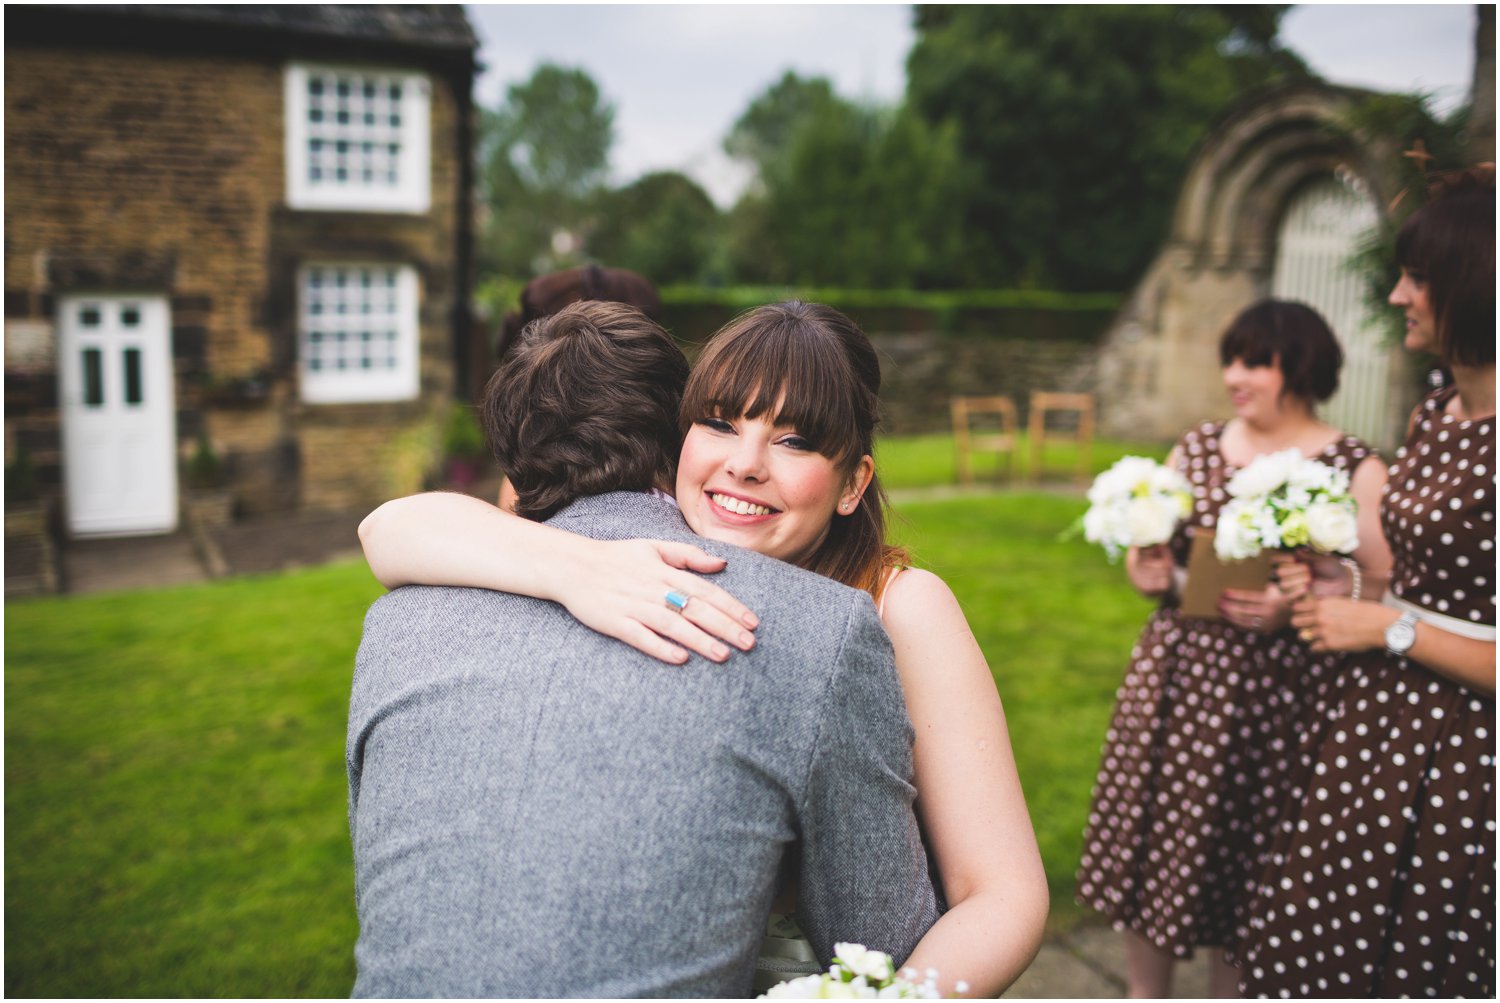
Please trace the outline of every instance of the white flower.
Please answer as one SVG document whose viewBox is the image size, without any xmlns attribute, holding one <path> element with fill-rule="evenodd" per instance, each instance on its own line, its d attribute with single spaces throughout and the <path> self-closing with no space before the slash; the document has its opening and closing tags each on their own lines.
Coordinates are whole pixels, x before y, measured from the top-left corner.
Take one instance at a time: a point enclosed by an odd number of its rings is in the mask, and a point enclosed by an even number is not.
<svg viewBox="0 0 1500 1003">
<path fill-rule="evenodd" d="M 879 981 L 894 977 L 894 965 L 890 956 L 881 952 L 870 950 L 859 944 L 851 943 L 836 943 L 835 948 L 835 961 L 841 963 L 857 976 L 862 976 Z"/>
<path fill-rule="evenodd" d="M 1306 546 L 1328 553 L 1351 551 L 1357 542 L 1357 506 L 1348 493 L 1349 475 L 1344 471 L 1302 457 L 1295 449 L 1260 457 L 1233 478 L 1227 488 L 1234 498 L 1221 510 L 1214 548 L 1221 558 L 1231 560 L 1254 556 L 1264 549 L 1288 549 Z"/>
<path fill-rule="evenodd" d="M 1287 483 L 1297 465 L 1305 460 L 1299 450 L 1294 448 L 1259 457 L 1232 477 L 1227 486 L 1228 493 L 1235 497 L 1248 497 L 1268 494 Z"/>
<path fill-rule="evenodd" d="M 1177 523 L 1191 512 L 1191 487 L 1181 474 L 1145 457 L 1126 456 L 1096 478 L 1088 493 L 1090 505 L 1082 520 L 1084 535 L 1089 542 L 1103 545 L 1112 560 L 1130 546 L 1148 546 L 1166 542 L 1175 530 Z"/>
<path fill-rule="evenodd" d="M 1174 497 L 1161 495 L 1149 495 L 1130 500 L 1126 513 L 1129 543 L 1135 546 L 1151 546 L 1169 541 L 1182 514 L 1180 506 Z"/>
<path fill-rule="evenodd" d="M 773 987 L 765 994 L 765 998 L 830 999 L 907 999 L 911 998 L 932 999 L 940 998 L 936 988 L 936 973 L 930 970 L 926 981 L 917 984 L 912 969 L 904 969 L 897 978 L 891 956 L 851 943 L 837 943 L 835 959 L 825 974 L 804 976 L 781 983 Z"/>
<path fill-rule="evenodd" d="M 1323 553 L 1351 553 L 1358 545 L 1357 513 L 1351 501 L 1316 501 L 1307 508 L 1306 517 L 1309 542 L 1314 549 Z"/>
<path fill-rule="evenodd" d="M 1220 559 L 1227 561 L 1240 560 L 1258 555 L 1261 548 L 1261 533 L 1256 519 L 1257 509 L 1253 502 L 1241 499 L 1231 499 L 1220 511 L 1214 540 L 1215 550 Z"/>
</svg>

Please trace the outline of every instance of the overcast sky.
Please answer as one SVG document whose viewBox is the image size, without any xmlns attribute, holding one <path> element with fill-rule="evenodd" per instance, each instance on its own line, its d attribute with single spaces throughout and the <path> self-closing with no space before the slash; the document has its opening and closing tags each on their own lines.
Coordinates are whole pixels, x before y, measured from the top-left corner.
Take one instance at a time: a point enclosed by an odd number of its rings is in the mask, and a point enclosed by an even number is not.
<svg viewBox="0 0 1500 1003">
<path fill-rule="evenodd" d="M 789 69 L 805 76 L 825 75 L 845 98 L 895 103 L 905 90 L 905 57 L 914 39 L 910 5 L 568 5 L 468 4 L 468 13 L 482 42 L 480 58 L 486 69 L 476 86 L 479 103 L 494 108 L 507 85 L 525 80 L 542 61 L 586 69 L 616 109 L 612 180 L 622 184 L 652 170 L 679 170 L 697 179 L 722 206 L 731 203 L 745 182 L 745 174 L 721 152 L 721 139 L 750 102 Z M 1431 92 L 1444 111 L 1465 99 L 1472 74 L 1475 12 L 1472 5 L 1313 4 L 1296 6 L 1282 19 L 1282 41 L 1330 81 L 1382 90 Z"/>
</svg>

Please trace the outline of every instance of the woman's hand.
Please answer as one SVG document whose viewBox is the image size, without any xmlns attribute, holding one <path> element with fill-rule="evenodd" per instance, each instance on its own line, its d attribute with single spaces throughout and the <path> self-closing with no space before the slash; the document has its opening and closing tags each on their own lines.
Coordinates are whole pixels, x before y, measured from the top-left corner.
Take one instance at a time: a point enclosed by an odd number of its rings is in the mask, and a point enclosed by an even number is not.
<svg viewBox="0 0 1500 1003">
<path fill-rule="evenodd" d="M 1384 631 L 1399 617 L 1396 612 L 1378 603 L 1366 601 L 1354 601 L 1344 597 L 1330 596 L 1324 597 L 1308 596 L 1295 604 L 1291 623 L 1298 629 L 1300 638 L 1316 652 L 1339 651 L 1361 651 L 1384 646 Z"/>
<path fill-rule="evenodd" d="M 1349 595 L 1352 587 L 1352 575 L 1339 558 L 1299 549 L 1295 554 L 1277 553 L 1270 556 L 1274 574 L 1281 592 L 1293 604 L 1309 593 L 1316 596 Z"/>
<path fill-rule="evenodd" d="M 1143 548 L 1130 547 L 1126 556 L 1126 568 L 1128 579 L 1134 588 L 1148 598 L 1158 598 L 1168 593 L 1172 586 L 1173 561 L 1166 544 L 1161 544 Z"/>
<path fill-rule="evenodd" d="M 1221 616 L 1225 621 L 1245 630 L 1269 633 L 1275 633 L 1287 627 L 1291 621 L 1291 606 L 1286 596 L 1279 586 L 1273 582 L 1263 590 L 1227 589 L 1221 593 L 1218 608 Z"/>
<path fill-rule="evenodd" d="M 690 572 L 713 573 L 724 569 L 725 561 L 689 544 L 654 540 L 597 541 L 576 536 L 576 544 L 559 557 L 559 584 L 553 591 L 571 614 L 585 625 L 669 664 L 681 664 L 689 658 L 685 648 L 719 663 L 729 659 L 730 646 L 747 651 L 754 645 L 755 614 L 727 592 Z M 681 612 L 665 600 L 670 590 L 688 598 Z"/>
</svg>

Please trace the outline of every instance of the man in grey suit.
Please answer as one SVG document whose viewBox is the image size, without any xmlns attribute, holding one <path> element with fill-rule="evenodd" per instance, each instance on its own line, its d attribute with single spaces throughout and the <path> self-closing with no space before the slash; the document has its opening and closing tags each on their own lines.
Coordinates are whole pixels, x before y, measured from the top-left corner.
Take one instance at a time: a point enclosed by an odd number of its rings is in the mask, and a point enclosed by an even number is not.
<svg viewBox="0 0 1500 1003">
<path fill-rule="evenodd" d="M 676 412 L 687 370 L 679 348 L 659 327 L 631 307 L 588 301 L 533 324 L 487 388 L 484 412 L 493 447 L 518 494 L 518 513 L 597 539 L 655 538 L 691 542 L 728 560 L 716 581 L 760 614 L 755 647 L 721 666 L 696 657 L 681 667 L 665 664 L 585 628 L 553 602 L 476 589 L 403 587 L 378 600 L 367 615 L 351 696 L 347 759 L 359 922 L 357 996 L 747 996 L 768 912 L 784 878 L 798 881 L 798 921 L 825 961 L 835 941 L 857 941 L 903 960 L 938 914 L 912 807 L 911 731 L 887 639 L 869 595 L 763 556 L 694 537 L 668 497 L 677 455 Z"/>
</svg>

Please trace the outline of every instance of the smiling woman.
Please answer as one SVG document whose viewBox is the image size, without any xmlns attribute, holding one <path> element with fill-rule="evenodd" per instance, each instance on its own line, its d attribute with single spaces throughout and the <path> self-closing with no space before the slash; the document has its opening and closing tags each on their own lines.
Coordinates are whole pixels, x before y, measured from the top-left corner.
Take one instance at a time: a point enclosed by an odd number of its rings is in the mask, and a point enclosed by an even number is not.
<svg viewBox="0 0 1500 1003">
<path fill-rule="evenodd" d="M 777 557 L 871 592 L 878 599 L 884 587 L 884 569 L 903 563 L 905 557 L 884 547 L 885 502 L 872 459 L 880 380 L 879 362 L 868 339 L 845 315 L 824 305 L 789 302 L 762 307 L 741 316 L 715 335 L 700 357 L 685 390 L 680 426 L 685 436 L 677 483 L 677 499 L 693 531 Z"/>
</svg>

